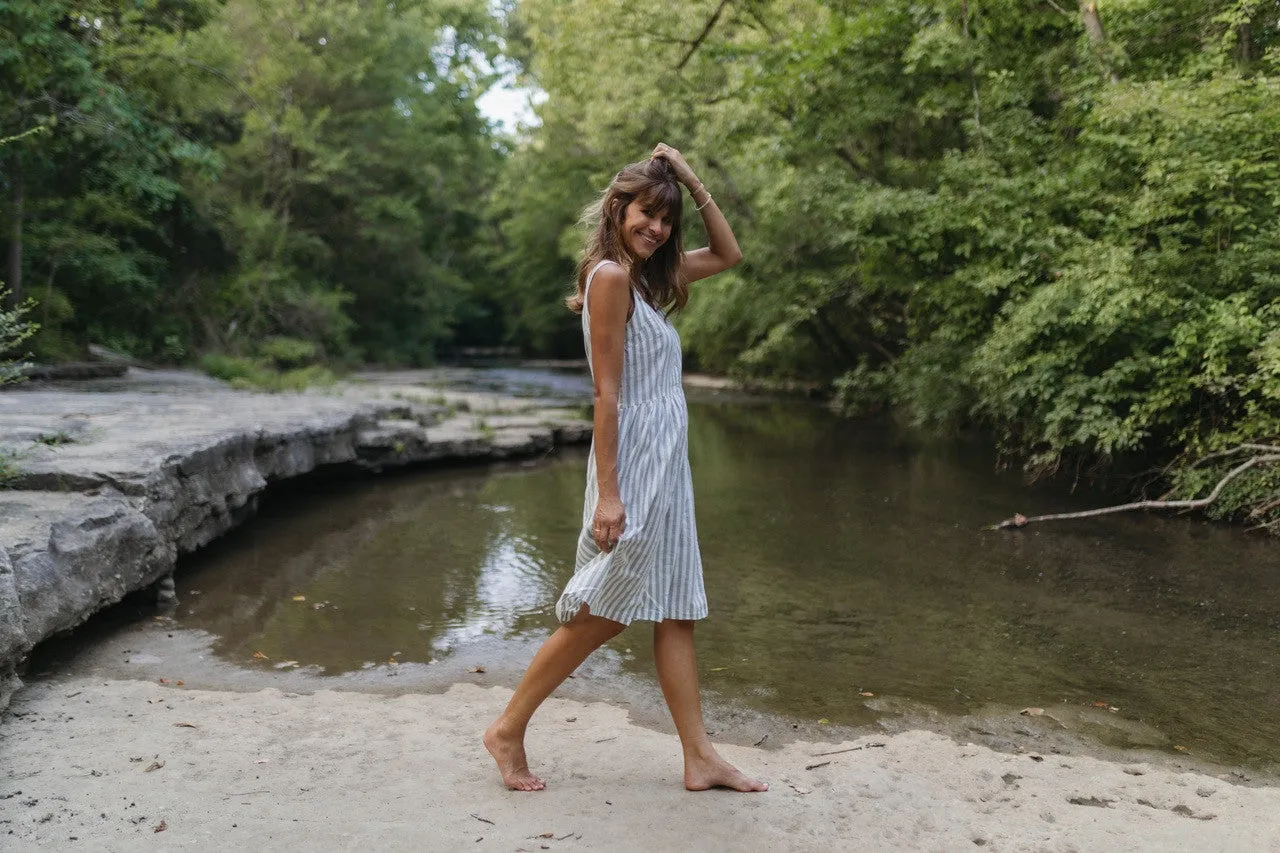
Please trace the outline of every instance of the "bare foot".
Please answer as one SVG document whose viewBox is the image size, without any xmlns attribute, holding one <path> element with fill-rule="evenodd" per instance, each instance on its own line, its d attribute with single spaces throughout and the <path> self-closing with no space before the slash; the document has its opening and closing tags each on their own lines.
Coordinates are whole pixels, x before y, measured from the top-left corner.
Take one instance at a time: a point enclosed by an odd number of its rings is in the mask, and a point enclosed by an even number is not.
<svg viewBox="0 0 1280 853">
<path fill-rule="evenodd" d="M 685 763 L 684 782 L 687 790 L 698 791 L 718 787 L 728 788 L 742 792 L 762 792 L 768 790 L 768 784 L 757 780 L 750 779 L 713 751 L 710 755 L 703 757 L 686 757 Z"/>
<path fill-rule="evenodd" d="M 486 731 L 483 738 L 484 745 L 496 762 L 503 781 L 508 789 L 523 791 L 536 791 L 545 789 L 545 782 L 530 772 L 522 738 L 503 732 L 500 719 L 492 724 Z"/>
</svg>

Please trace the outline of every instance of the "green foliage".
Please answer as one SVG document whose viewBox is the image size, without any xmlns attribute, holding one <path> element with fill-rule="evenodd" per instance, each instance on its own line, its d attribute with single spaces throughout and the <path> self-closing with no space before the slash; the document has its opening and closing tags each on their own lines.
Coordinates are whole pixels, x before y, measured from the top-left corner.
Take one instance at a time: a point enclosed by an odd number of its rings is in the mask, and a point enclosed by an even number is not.
<svg viewBox="0 0 1280 853">
<path fill-rule="evenodd" d="M 278 369 L 283 370 L 305 366 L 315 360 L 318 354 L 318 348 L 315 342 L 282 337 L 276 337 L 263 342 L 259 348 L 260 356 Z"/>
<path fill-rule="evenodd" d="M 75 314 L 74 307 L 67 295 L 55 288 L 45 287 L 38 300 L 31 300 L 33 316 L 39 320 L 39 327 L 31 340 L 32 358 L 40 362 L 52 363 L 74 361 L 79 357 L 82 349 L 71 327 Z M 102 341 L 114 350 L 125 352 L 132 351 L 132 347 L 122 346 L 118 336 Z"/>
<path fill-rule="evenodd" d="M 313 365 L 280 371 L 270 361 L 230 356 L 215 353 L 204 356 L 201 361 L 201 368 L 211 376 L 226 381 L 236 389 L 274 392 L 301 391 L 314 387 L 329 387 L 338 379 L 333 372 L 321 365 Z"/>
<path fill-rule="evenodd" d="M 31 308 L 29 301 L 11 308 L 7 307 L 9 292 L 0 286 L 0 386 L 20 381 L 22 377 L 21 348 L 37 331 L 39 327 L 28 319 Z"/>
<path fill-rule="evenodd" d="M 142 358 L 177 361 L 211 349 L 247 356 L 272 337 L 288 337 L 314 344 L 317 359 L 425 363 L 460 328 L 483 313 L 474 294 L 489 275 L 493 232 L 482 211 L 502 154 L 474 104 L 490 80 L 484 59 L 492 50 L 493 18 L 483 0 L 413 0 L 382 5 L 340 0 L 313 5 L 251 0 L 142 0 L 135 4 L 14 1 L 0 4 L 0 84 L 8 97 L 0 103 L 0 225 L 23 255 L 15 290 L 36 300 L 45 330 L 36 350 L 50 360 L 79 357 L 87 341 L 106 343 Z M 477 321 L 467 332 L 491 343 L 497 336 Z"/>
<path fill-rule="evenodd" d="M 231 213 L 218 228 L 238 259 L 238 272 L 221 283 L 218 296 L 228 318 L 221 344 L 235 350 L 269 336 L 284 335 L 317 342 L 326 356 L 354 354 L 378 361 L 427 363 L 467 313 L 471 290 L 487 275 L 484 220 L 478 215 L 499 156 L 474 105 L 485 84 L 476 61 L 485 54 L 491 22 L 481 2 L 361 4 L 352 0 L 316 6 L 279 6 L 234 0 L 208 29 L 212 45 L 236 45 L 235 76 L 249 81 L 240 137 L 225 147 L 226 173 L 198 186 L 200 206 Z"/>
<path fill-rule="evenodd" d="M 228 382 L 239 387 L 260 387 L 266 384 L 270 370 L 252 359 L 224 355 L 219 353 L 211 353 L 202 358 L 200 364 L 202 370 L 211 376 Z"/>
<path fill-rule="evenodd" d="M 734 272 L 698 284 L 680 325 L 689 365 L 755 380 L 826 382 L 849 414 L 892 407 L 937 431 L 977 424 L 1036 471 L 1125 458 L 1182 459 L 1280 435 L 1280 10 L 1258 0 L 1135 0 L 1100 5 L 1106 39 L 1087 33 L 1075 4 L 945 0 L 690 0 L 657 8 L 610 0 L 399 0 L 392 4 L 339 0 L 144 0 L 128 3 L 0 2 L 0 226 L 17 269 L 8 283 L 42 329 L 28 344 L 41 358 L 77 358 L 91 340 L 145 359 L 180 360 L 209 351 L 208 370 L 249 387 L 287 387 L 322 377 L 324 363 L 428 363 L 457 344 L 515 344 L 532 354 L 579 355 L 578 320 L 562 308 L 582 240 L 577 215 L 616 170 L 665 140 L 684 151 L 731 220 L 747 258 Z M 520 82 L 542 87 L 538 127 L 517 140 L 496 136 L 475 109 L 499 50 L 520 63 Z M 1220 512 L 1266 506 L 1271 474 L 1259 470 L 1232 487 Z M 1190 495 L 1219 469 L 1173 466 L 1171 484 Z M 688 245 L 702 238 L 699 215 L 687 209 Z"/>
<path fill-rule="evenodd" d="M 57 447 L 66 444 L 75 443 L 75 439 L 70 435 L 64 431 L 59 430 L 53 433 L 42 434 L 35 439 L 37 443 L 50 447 Z"/>
<path fill-rule="evenodd" d="M 523 258 L 521 281 L 538 282 L 537 303 L 547 305 L 573 256 L 573 213 L 620 163 L 640 157 L 660 138 L 685 152 L 732 222 L 747 259 L 734 273 L 699 284 L 680 324 L 690 363 L 729 374 L 830 380 L 840 407 L 854 414 L 893 404 L 909 419 L 935 429 L 983 425 L 1034 471 L 1053 471 L 1069 460 L 1098 464 L 1117 458 L 1194 459 L 1198 454 L 1280 435 L 1280 80 L 1280 11 L 1256 0 L 1131 1 L 1099 5 L 1107 40 L 1093 41 L 1072 4 L 796 0 L 737 3 L 697 0 L 659 14 L 615 0 L 525 0 L 519 22 L 531 50 L 529 72 L 547 91 L 542 128 L 508 162 L 537 185 L 502 214 L 501 226 Z M 1258 471 L 1229 489 L 1219 511 L 1230 515 L 1277 494 L 1271 476 Z M 1204 485 L 1175 465 L 1173 483 L 1185 495 Z M 618 49 L 644 63 L 618 62 Z"/>
<path fill-rule="evenodd" d="M 11 488 L 18 479 L 21 473 L 20 460 L 18 453 L 5 446 L 0 446 L 0 489 Z"/>
<path fill-rule="evenodd" d="M 839 411 L 846 416 L 852 417 L 873 414 L 883 409 L 890 404 L 893 398 L 893 384 L 894 376 L 891 369 L 883 367 L 872 367 L 868 359 L 862 358 L 854 368 L 836 379 L 833 384 L 834 397 Z"/>
</svg>

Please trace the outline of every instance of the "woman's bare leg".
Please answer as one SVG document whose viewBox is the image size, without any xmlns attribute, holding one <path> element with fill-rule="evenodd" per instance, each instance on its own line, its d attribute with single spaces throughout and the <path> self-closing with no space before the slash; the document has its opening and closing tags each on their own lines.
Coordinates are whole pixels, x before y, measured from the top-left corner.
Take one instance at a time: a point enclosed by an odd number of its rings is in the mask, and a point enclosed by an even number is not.
<svg viewBox="0 0 1280 853">
<path fill-rule="evenodd" d="M 524 747 L 524 737 L 531 717 L 544 700 L 597 648 L 623 630 L 625 625 L 594 615 L 584 606 L 577 617 L 558 628 L 537 652 L 503 713 L 491 724 L 484 734 L 484 744 L 497 763 L 503 781 L 510 789 L 527 791 L 542 790 L 546 784 L 530 772 Z"/>
<path fill-rule="evenodd" d="M 690 620 L 664 620 L 654 625 L 654 651 L 660 685 L 680 737 L 684 758 L 684 784 L 688 790 L 704 790 L 714 787 L 726 787 L 745 792 L 768 790 L 767 784 L 747 777 L 723 759 L 714 748 L 705 730 L 700 699 L 694 640 L 694 622 Z"/>
</svg>

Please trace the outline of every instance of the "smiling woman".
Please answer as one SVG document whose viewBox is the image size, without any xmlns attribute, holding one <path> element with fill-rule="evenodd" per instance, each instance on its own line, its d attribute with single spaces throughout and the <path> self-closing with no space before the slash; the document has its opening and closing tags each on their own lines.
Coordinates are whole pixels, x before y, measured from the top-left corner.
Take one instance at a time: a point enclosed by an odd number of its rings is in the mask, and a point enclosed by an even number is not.
<svg viewBox="0 0 1280 853">
<path fill-rule="evenodd" d="M 579 267 L 576 291 L 566 302 L 582 315 L 584 341 L 594 387 L 594 430 L 574 572 L 555 609 L 562 624 L 537 653 L 503 714 L 486 731 L 484 740 L 509 788 L 528 791 L 543 789 L 544 782 L 530 772 L 524 748 L 525 729 L 537 708 L 593 651 L 636 619 L 654 621 L 654 656 L 663 693 L 679 734 L 684 754 L 684 784 L 690 791 L 722 786 L 745 792 L 767 790 L 767 785 L 747 777 L 719 756 L 704 727 L 694 647 L 694 623 L 708 612 L 696 527 L 688 452 L 688 417 L 681 377 L 681 346 L 668 314 L 687 304 L 689 283 L 735 266 L 742 256 L 729 225 L 678 150 L 659 143 L 649 159 L 623 168 L 585 216 L 596 225 Z M 685 253 L 681 241 L 682 183 L 690 189 L 711 241 L 709 247 Z"/>
<path fill-rule="evenodd" d="M 682 192 L 673 167 L 665 158 L 654 157 L 628 166 L 619 171 L 601 197 L 584 211 L 583 222 L 594 224 L 594 231 L 589 239 L 577 272 L 577 290 L 567 300 L 568 308 L 579 313 L 583 312 L 588 278 L 601 262 L 607 260 L 620 264 L 630 283 L 652 306 L 678 310 L 686 304 L 688 296 L 687 281 L 681 281 L 677 272 L 683 256 L 681 220 Z"/>
<path fill-rule="evenodd" d="M 626 207 L 623 225 L 623 233 L 629 250 L 637 259 L 646 259 L 668 240 L 672 230 L 672 215 L 669 208 L 661 207 L 638 199 Z"/>
</svg>

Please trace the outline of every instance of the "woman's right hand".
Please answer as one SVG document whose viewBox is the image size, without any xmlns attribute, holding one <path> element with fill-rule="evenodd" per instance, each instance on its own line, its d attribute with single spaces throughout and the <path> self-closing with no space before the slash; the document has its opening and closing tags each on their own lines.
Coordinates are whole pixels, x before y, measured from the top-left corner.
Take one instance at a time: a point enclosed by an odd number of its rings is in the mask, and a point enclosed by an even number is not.
<svg viewBox="0 0 1280 853">
<path fill-rule="evenodd" d="M 623 505 L 619 498 L 602 497 L 598 500 L 592 523 L 591 532 L 594 541 L 598 548 L 605 552 L 611 552 L 623 534 L 625 527 L 625 513 Z"/>
</svg>

